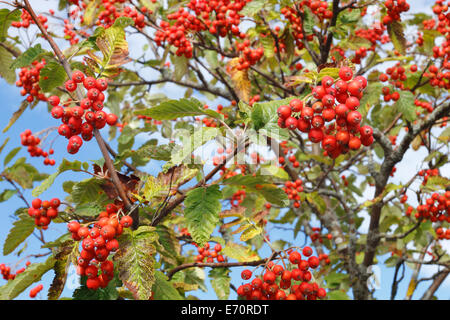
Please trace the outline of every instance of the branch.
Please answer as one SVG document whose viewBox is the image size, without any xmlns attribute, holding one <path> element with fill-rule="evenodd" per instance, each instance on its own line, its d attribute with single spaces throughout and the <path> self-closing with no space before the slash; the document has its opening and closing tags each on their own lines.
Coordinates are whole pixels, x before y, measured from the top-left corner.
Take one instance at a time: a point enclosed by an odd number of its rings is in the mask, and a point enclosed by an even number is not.
<svg viewBox="0 0 450 320">
<path fill-rule="evenodd" d="M 435 278 L 430 286 L 423 295 L 421 299 L 422 300 L 430 300 L 433 298 L 434 294 L 447 277 L 449 275 L 450 271 L 449 269 L 447 269 L 438 274 L 436 278 Z"/>
<path fill-rule="evenodd" d="M 199 262 L 183 264 L 176 267 L 170 270 L 167 274 L 169 281 L 176 272 L 189 268 L 198 267 L 222 268 L 232 267 L 253 266 L 259 266 L 265 264 L 269 261 L 274 260 L 282 251 L 276 252 L 270 256 L 271 257 L 254 261 L 242 262 L 233 262 L 229 263 L 225 262 L 213 263 L 197 263 Z"/>
<path fill-rule="evenodd" d="M 125 209 L 129 211 L 131 206 L 128 198 L 121 184 L 114 166 L 110 157 L 104 141 L 100 133 L 96 127 L 94 130 L 94 135 L 99 146 L 103 156 L 105 160 L 106 165 L 110 173 L 113 183 L 118 192 L 118 193 L 125 205 Z M 72 70 L 70 65 L 57 45 L 47 31 L 43 26 L 41 22 L 36 15 L 30 4 L 28 0 L 24 0 L 25 8 L 28 12 L 42 33 L 45 38 L 52 48 L 59 61 L 64 68 L 70 79 L 73 71 Z M 139 216 L 137 211 L 133 211 L 131 215 L 133 219 L 133 229 L 137 228 L 139 221 Z M 78 89 L 76 93 L 80 102 L 82 98 L 81 92 Z"/>
</svg>

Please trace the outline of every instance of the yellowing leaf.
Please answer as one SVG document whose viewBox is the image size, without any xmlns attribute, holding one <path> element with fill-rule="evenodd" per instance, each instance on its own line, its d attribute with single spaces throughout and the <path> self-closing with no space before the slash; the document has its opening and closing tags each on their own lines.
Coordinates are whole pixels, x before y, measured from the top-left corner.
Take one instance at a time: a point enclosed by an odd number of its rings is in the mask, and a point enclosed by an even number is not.
<svg viewBox="0 0 450 320">
<path fill-rule="evenodd" d="M 232 58 L 227 64 L 226 68 L 227 72 L 231 78 L 234 88 L 239 98 L 240 99 L 247 103 L 249 102 L 250 98 L 251 87 L 251 83 L 248 76 L 248 69 L 242 70 L 238 70 L 237 67 L 239 63 L 239 58 Z"/>
</svg>

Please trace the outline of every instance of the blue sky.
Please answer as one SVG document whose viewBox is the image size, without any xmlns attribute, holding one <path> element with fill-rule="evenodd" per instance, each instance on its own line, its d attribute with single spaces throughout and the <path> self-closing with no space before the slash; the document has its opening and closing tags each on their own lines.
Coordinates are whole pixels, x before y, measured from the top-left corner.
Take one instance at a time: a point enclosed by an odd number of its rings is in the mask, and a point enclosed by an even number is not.
<svg viewBox="0 0 450 320">
<path fill-rule="evenodd" d="M 59 124 L 48 113 L 46 104 L 40 103 L 32 110 L 27 110 L 11 128 L 7 133 L 0 133 L 0 143 L 10 136 L 10 140 L 3 152 L 2 158 L 11 150 L 20 145 L 19 134 L 27 128 L 34 132 Z M 58 166 L 62 159 L 86 161 L 100 159 L 101 155 L 95 142 L 85 143 L 78 154 L 72 156 L 66 152 L 66 139 L 59 137 L 54 144 L 55 153 L 54 157 Z M 0 78 L 0 97 L 2 101 L 3 115 L 0 120 L 0 130 L 6 126 L 11 116 L 20 104 L 22 98 L 19 93 L 20 89 L 6 84 L 4 80 Z M 0 226 L 0 247 L 1 249 L 14 220 L 11 217 L 15 209 L 24 205 L 21 199 L 14 196 L 9 200 L 0 204 L 0 212 L 2 224 Z M 43 199 L 50 199 L 54 197 L 65 197 L 60 184 L 65 180 L 79 180 L 87 178 L 87 175 L 66 172 L 58 177 L 55 184 L 41 195 Z M 13 266 L 28 254 L 36 253 L 39 249 L 40 243 L 31 235 L 26 241 L 27 245 L 26 251 L 19 258 L 13 253 L 7 256 L 0 255 L 0 263 L 5 263 Z M 382 267 L 380 271 L 381 279 L 381 288 L 375 292 L 375 298 L 388 299 L 390 295 L 390 287 L 392 282 L 393 270 Z M 399 165 L 395 180 L 399 182 L 407 180 L 411 170 L 416 170 L 417 162 L 412 161 L 405 165 Z M 66 232 L 64 224 L 59 225 L 51 224 L 48 230 L 44 232 L 46 240 L 52 240 Z M 286 235 L 275 229 L 270 230 L 271 240 L 281 239 L 299 243 L 303 243 L 303 238 L 299 235 L 297 239 L 286 239 Z M 32 158 L 27 160 L 43 172 L 51 174 L 57 167 L 47 167 L 42 164 L 42 158 Z M 53 272 L 49 272 L 43 278 L 41 282 L 44 286 L 44 290 L 38 295 L 37 299 L 45 299 L 47 290 L 53 278 Z M 437 292 L 440 299 L 450 299 L 450 280 L 448 279 Z M 408 1 L 411 5 L 413 13 L 425 10 L 423 5 L 430 5 L 431 1 Z M 192 293 L 200 298 L 215 299 L 215 295 L 208 281 L 206 286 L 210 289 L 208 293 L 198 292 Z M 236 287 L 241 283 L 240 276 L 241 268 L 234 268 L 231 274 L 233 283 Z M 403 298 L 406 292 L 407 280 L 400 285 L 397 298 Z M 170 85 L 165 92 L 172 97 L 178 96 L 180 92 Z M 31 1 L 32 5 L 37 5 L 41 4 L 46 7 L 54 1 Z M 24 147 L 14 159 L 28 155 Z M 424 285 L 416 291 L 415 299 L 420 297 L 423 291 Z M 0 182 L 0 191 L 11 186 L 5 182 Z M 19 295 L 19 299 L 28 299 L 28 290 Z M 28 201 L 32 201 L 31 190 L 24 193 Z M 62 296 L 70 296 L 71 289 L 66 288 Z M 405 276 L 408 280 L 412 270 L 407 269 Z M 16 268 L 20 268 L 24 266 L 26 260 L 23 260 Z M 152 173 L 157 172 L 157 167 L 149 167 Z M 138 39 L 134 42 L 130 42 L 130 47 L 138 44 Z M 0 285 L 5 284 L 4 280 L 0 278 Z M 412 159 L 411 153 L 404 158 Z M 232 291 L 231 300 L 236 297 Z M 264 249 L 261 255 L 269 252 Z M 105 129 L 102 136 L 107 137 Z M 55 131 L 50 140 L 57 135 Z M 415 153 L 416 160 L 420 158 Z M 370 192 L 364 196 L 371 196 Z M 31 262 L 37 261 L 30 258 Z"/>
</svg>

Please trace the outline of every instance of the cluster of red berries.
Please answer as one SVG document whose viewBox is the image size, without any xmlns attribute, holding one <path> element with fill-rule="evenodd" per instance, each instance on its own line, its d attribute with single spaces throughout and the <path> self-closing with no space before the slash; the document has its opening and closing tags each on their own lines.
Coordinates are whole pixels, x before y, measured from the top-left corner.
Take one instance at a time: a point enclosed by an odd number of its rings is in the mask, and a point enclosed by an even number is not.
<svg viewBox="0 0 450 320">
<path fill-rule="evenodd" d="M 418 173 L 419 176 L 423 177 L 423 180 L 422 185 L 426 185 L 429 177 L 438 176 L 439 176 L 439 170 L 436 168 L 434 169 L 420 170 Z"/>
<path fill-rule="evenodd" d="M 0 264 L 0 272 L 2 275 L 4 280 L 13 280 L 18 274 L 23 273 L 26 269 L 31 263 L 32 262 L 28 261 L 26 263 L 26 267 L 23 267 L 19 269 L 15 273 L 11 273 L 11 269 L 10 267 L 5 265 L 6 264 Z"/>
<path fill-rule="evenodd" d="M 263 276 L 255 276 L 250 283 L 244 284 L 238 287 L 237 292 L 238 296 L 247 300 L 312 300 L 321 299 L 326 297 L 326 293 L 325 289 L 319 287 L 316 282 L 311 282 L 312 278 L 312 272 L 308 269 L 315 269 L 319 266 L 320 262 L 318 257 L 312 255 L 312 249 L 309 247 L 305 247 L 302 252 L 304 256 L 309 258 L 303 260 L 299 251 L 290 251 L 288 259 L 290 264 L 284 267 L 271 261 L 265 266 Z M 253 275 L 252 271 L 246 269 L 241 272 L 242 280 L 249 280 Z M 283 259 L 283 266 L 285 264 Z"/>
<path fill-rule="evenodd" d="M 92 77 L 87 77 L 79 70 L 73 72 L 71 80 L 66 81 L 65 88 L 70 92 L 77 90 L 78 84 L 82 84 L 87 91 L 87 95 L 76 106 L 70 107 L 64 107 L 60 105 L 60 100 L 58 96 L 52 96 L 48 98 L 48 102 L 52 105 L 51 115 L 56 119 L 61 119 L 62 123 L 58 129 L 58 133 L 62 136 L 66 137 L 69 141 L 67 151 L 71 154 L 77 153 L 84 141 L 92 140 L 94 128 L 101 129 L 107 124 L 112 126 L 117 124 L 118 117 L 113 113 L 108 114 L 103 110 L 103 103 L 105 96 L 103 92 L 107 89 L 108 84 L 106 79 L 96 79 Z M 69 101 L 64 104 L 72 103 Z"/>
<path fill-rule="evenodd" d="M 314 143 L 318 143 L 322 142 L 322 148 L 325 150 L 324 155 L 334 158 L 351 150 L 358 150 L 362 145 L 369 146 L 373 143 L 373 130 L 369 125 L 361 126 L 362 116 L 357 110 L 360 104 L 364 89 L 367 85 L 367 80 L 362 76 L 353 77 L 353 73 L 350 67 L 342 67 L 339 71 L 340 80 L 334 81 L 333 77 L 327 76 L 323 77 L 321 85 L 315 86 L 312 90 L 312 94 L 316 101 L 305 104 L 303 100 L 296 99 L 292 99 L 289 104 L 280 106 L 277 111 L 279 117 L 278 124 L 281 128 L 287 128 L 291 130 L 299 130 L 308 134 L 309 140 Z M 330 122 L 336 119 L 336 121 L 325 127 L 325 122 Z"/>
<path fill-rule="evenodd" d="M 119 221 L 119 207 L 113 204 L 108 204 L 105 211 L 103 211 L 99 214 L 98 221 L 94 222 L 92 226 L 83 226 L 77 221 L 72 221 L 67 224 L 68 229 L 72 234 L 72 238 L 76 241 L 81 241 L 82 249 L 77 261 L 77 273 L 82 276 L 87 276 L 86 286 L 90 289 L 94 290 L 106 287 L 111 279 L 114 277 L 114 267 L 113 262 L 107 259 L 110 253 L 115 251 L 120 247 L 116 237 L 123 233 L 123 229 L 132 226 L 133 220 L 129 215 L 122 216 Z"/>
<path fill-rule="evenodd" d="M 215 258 L 217 262 L 224 262 L 225 260 L 223 256 L 220 252 L 222 250 L 222 246 L 218 243 L 214 246 L 214 250 L 210 250 L 210 244 L 206 243 L 203 247 L 199 247 L 198 245 L 194 243 L 194 244 L 197 248 L 198 254 L 195 261 L 198 263 L 202 263 L 206 259 L 207 264 L 208 263 L 213 263 Z"/>
<path fill-rule="evenodd" d="M 45 67 L 46 62 L 44 59 L 40 61 L 33 61 L 30 67 L 23 67 L 19 73 L 19 80 L 16 81 L 16 86 L 23 88 L 20 93 L 23 96 L 27 95 L 26 99 L 29 103 L 33 102 L 35 98 L 41 101 L 45 101 L 47 100 L 41 89 L 39 85 L 40 75 L 40 71 Z"/>
<path fill-rule="evenodd" d="M 292 165 L 294 168 L 298 168 L 300 165 L 300 164 L 297 159 L 295 155 L 295 153 L 293 153 L 290 155 L 288 155 L 288 152 L 285 152 L 285 156 L 287 156 L 287 157 L 289 161 Z M 286 161 L 286 160 L 284 156 L 280 156 L 278 159 L 278 163 L 282 165 L 284 165 Z"/>
<path fill-rule="evenodd" d="M 300 17 L 298 14 L 297 10 L 293 7 L 285 7 L 281 9 L 281 14 L 283 14 L 290 24 L 290 28 L 293 38 L 294 36 L 296 46 L 300 50 L 304 48 L 303 38 L 304 40 L 304 38 L 302 22 Z M 313 35 L 307 35 L 306 37 L 309 42 L 313 39 Z"/>
<path fill-rule="evenodd" d="M 20 134 L 21 141 L 21 145 L 29 147 L 27 149 L 31 157 L 37 157 L 41 156 L 45 158 L 43 163 L 45 164 L 43 165 L 48 165 L 52 166 L 56 164 L 54 159 L 49 159 L 49 157 L 48 156 L 53 154 L 55 150 L 51 149 L 47 152 L 38 147 L 41 141 L 39 137 L 35 137 L 32 133 L 30 129 L 26 129 L 25 131 Z"/>
<path fill-rule="evenodd" d="M 414 105 L 415 104 L 417 106 L 422 108 L 431 113 L 433 110 L 434 109 L 431 103 L 430 102 L 422 101 L 415 99 Z"/>
<path fill-rule="evenodd" d="M 319 243 L 323 243 L 323 239 L 325 238 L 329 240 L 333 239 L 331 234 L 328 234 L 324 236 L 322 236 L 321 232 L 321 228 L 317 227 L 314 227 L 311 229 L 312 231 L 311 235 L 310 233 L 310 238 L 312 242 L 317 241 L 319 241 Z M 327 265 L 328 263 L 329 265 L 330 261 L 327 254 L 319 254 L 319 259 L 320 261 L 324 260 Z"/>
<path fill-rule="evenodd" d="M 30 14 L 24 9 L 22 9 L 21 18 L 20 16 L 20 21 L 12 21 L 11 24 L 12 27 L 21 28 L 28 28 L 31 24 L 35 24 L 35 23 Z M 37 17 L 38 19 L 42 24 L 45 29 L 49 28 L 48 27 L 47 22 L 48 21 L 47 17 L 44 16 L 40 14 Z"/>
<path fill-rule="evenodd" d="M 247 39 L 241 43 L 237 43 L 236 46 L 237 51 L 242 53 L 242 54 L 239 59 L 239 63 L 236 67 L 237 70 L 242 70 L 247 69 L 251 66 L 255 64 L 262 58 L 264 54 L 264 50 L 262 46 L 256 49 L 251 49 L 250 46 L 250 41 Z"/>
<path fill-rule="evenodd" d="M 441 227 L 438 227 L 435 231 L 437 236 L 439 240 L 450 240 L 450 229 L 445 229 Z"/>
<path fill-rule="evenodd" d="M 68 40 L 71 45 L 74 45 L 78 43 L 79 41 L 78 35 L 76 31 L 75 30 L 75 26 L 71 23 L 70 23 L 68 19 L 65 19 L 63 20 L 64 24 L 64 39 Z"/>
<path fill-rule="evenodd" d="M 51 221 L 58 216 L 58 208 L 61 204 L 60 199 L 56 198 L 51 199 L 50 201 L 46 200 L 42 201 L 41 199 L 37 198 L 32 201 L 32 207 L 28 208 L 28 212 L 29 216 L 35 219 L 35 225 L 42 228 L 42 229 L 46 230 Z"/>
<path fill-rule="evenodd" d="M 146 24 L 145 23 L 145 15 L 139 12 L 134 8 L 126 6 L 122 8 L 120 6 L 116 6 L 116 4 L 121 4 L 126 1 L 120 0 L 102 0 L 102 5 L 105 10 L 101 11 L 96 22 L 97 25 L 102 27 L 107 28 L 114 24 L 115 20 L 120 17 L 128 17 L 133 19 L 134 25 L 138 28 L 144 28 Z M 140 10 L 147 13 L 147 11 L 151 14 L 152 12 L 145 7 Z M 151 1 L 155 3 L 155 0 Z"/>
<path fill-rule="evenodd" d="M 11 268 L 2 263 L 1 265 L 0 263 L 0 272 L 4 280 L 14 280 L 17 275 L 25 271 L 25 268 L 21 268 L 17 270 L 15 274 L 13 273 L 11 273 Z M 29 260 L 26 264 L 27 267 L 30 263 Z"/>
<path fill-rule="evenodd" d="M 429 220 L 433 222 L 441 221 L 445 221 L 450 222 L 450 191 L 446 191 L 444 194 L 434 193 L 430 197 L 425 200 L 425 204 L 421 204 L 416 208 L 416 212 L 415 216 L 418 220 L 420 218 L 425 220 Z"/>
<path fill-rule="evenodd" d="M 366 39 L 372 43 L 372 47 L 369 50 L 373 51 L 375 48 L 376 42 L 379 41 L 382 43 L 386 43 L 388 40 L 388 35 L 383 36 L 385 29 L 386 31 L 386 26 L 385 26 L 378 22 L 376 22 L 370 27 L 372 28 L 364 29 L 356 29 L 355 31 L 355 35 Z"/>
<path fill-rule="evenodd" d="M 43 286 L 44 285 L 40 284 L 30 290 L 29 294 L 30 298 L 35 298 L 37 294 L 41 291 L 42 291 L 43 287 Z"/>
<path fill-rule="evenodd" d="M 367 48 L 365 47 L 360 47 L 355 51 L 355 55 L 352 59 L 351 62 L 355 64 L 360 64 L 363 58 L 365 58 L 367 55 Z"/>
<path fill-rule="evenodd" d="M 387 0 L 383 3 L 387 9 L 387 15 L 383 17 L 383 24 L 387 25 L 388 24 L 392 23 L 394 21 L 400 21 L 400 14 L 409 10 L 410 9 L 410 5 L 405 1 L 407 0 Z"/>
<path fill-rule="evenodd" d="M 428 70 L 428 71 L 423 74 L 423 76 L 429 79 L 429 82 L 431 86 L 448 89 L 450 89 L 450 72 L 441 70 L 435 65 L 431 65 Z M 450 62 L 447 62 L 443 63 L 443 68 L 448 69 L 450 69 Z"/>
<path fill-rule="evenodd" d="M 327 1 L 315 0 L 309 1 L 311 0 L 305 0 L 300 4 L 308 6 L 311 9 L 312 13 L 319 17 L 320 20 L 326 19 L 330 19 L 333 17 L 333 13 L 329 8 L 328 3 Z"/>
<path fill-rule="evenodd" d="M 230 200 L 230 203 L 232 207 L 239 207 L 245 198 L 246 194 L 246 191 L 243 189 L 239 190 L 237 190 L 232 196 Z"/>
<path fill-rule="evenodd" d="M 160 120 L 155 120 L 148 116 L 142 115 L 137 115 L 137 118 L 141 120 L 145 120 L 143 121 L 148 124 L 161 125 L 162 123 L 162 121 Z"/>
<path fill-rule="evenodd" d="M 282 189 L 288 196 L 289 199 L 294 201 L 293 205 L 294 205 L 295 208 L 299 208 L 301 204 L 300 201 L 300 197 L 299 193 L 303 192 L 303 188 L 302 184 L 303 184 L 302 180 L 298 179 L 295 181 L 287 181 Z"/>
<path fill-rule="evenodd" d="M 155 41 L 160 47 L 164 41 L 178 48 L 175 55 L 181 56 L 183 55 L 187 58 L 192 58 L 192 44 L 189 38 L 188 34 L 197 32 L 207 30 L 212 34 L 224 37 L 230 32 L 242 38 L 246 35 L 238 30 L 241 19 L 239 12 L 249 0 L 229 0 L 219 1 L 191 0 L 186 6 L 179 9 L 174 13 L 168 14 L 167 19 L 174 21 L 174 25 L 164 20 L 160 22 L 161 30 L 155 31 Z"/>
</svg>

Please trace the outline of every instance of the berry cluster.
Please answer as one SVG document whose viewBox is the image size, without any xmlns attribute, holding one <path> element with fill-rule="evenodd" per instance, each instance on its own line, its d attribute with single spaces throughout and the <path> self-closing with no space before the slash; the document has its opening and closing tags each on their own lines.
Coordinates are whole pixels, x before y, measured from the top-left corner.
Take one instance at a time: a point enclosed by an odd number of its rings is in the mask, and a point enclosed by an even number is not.
<svg viewBox="0 0 450 320">
<path fill-rule="evenodd" d="M 237 70 L 242 70 L 247 69 L 251 66 L 255 64 L 263 57 L 264 53 L 264 48 L 260 47 L 256 49 L 251 49 L 250 46 L 250 41 L 247 39 L 241 43 L 237 43 L 236 46 L 237 51 L 242 53 L 241 57 L 239 59 L 239 63 L 236 67 Z"/>
<path fill-rule="evenodd" d="M 383 36 L 384 31 L 386 30 L 386 26 L 385 26 L 378 22 L 375 22 L 370 29 L 357 29 L 355 30 L 355 34 L 356 36 L 364 38 L 370 41 L 373 46 L 368 50 L 374 50 L 375 48 L 374 46 L 378 40 L 382 43 L 386 43 L 388 39 L 387 35 Z"/>
<path fill-rule="evenodd" d="M 38 293 L 43 289 L 43 285 L 41 284 L 38 285 L 30 290 L 29 294 L 30 298 L 35 298 Z"/>
<path fill-rule="evenodd" d="M 295 181 L 289 181 L 285 182 L 285 186 L 281 189 L 289 196 L 287 197 L 291 200 L 295 200 L 293 204 L 295 208 L 299 208 L 301 204 L 300 203 L 300 197 L 299 192 L 303 192 L 303 188 L 302 184 L 303 184 L 302 180 L 298 179 Z"/>
<path fill-rule="evenodd" d="M 441 227 L 440 227 L 435 230 L 436 232 L 436 234 L 439 240 L 450 240 L 450 229 L 445 229 Z"/>
<path fill-rule="evenodd" d="M 137 115 L 137 118 L 141 120 L 145 120 L 143 121 L 147 124 L 161 125 L 162 123 L 162 121 L 160 120 L 155 120 L 148 116 L 142 115 Z"/>
<path fill-rule="evenodd" d="M 415 99 L 415 105 L 424 109 L 429 112 L 432 112 L 434 108 L 433 109 L 432 103 L 424 101 L 421 101 L 417 99 Z"/>
<path fill-rule="evenodd" d="M 450 69 L 450 62 L 445 62 L 442 69 L 439 68 L 435 65 L 431 65 L 428 70 L 429 71 L 424 73 L 424 77 L 428 78 L 431 86 L 448 89 L 450 89 L 450 72 L 444 72 L 443 68 L 448 69 Z"/>
<path fill-rule="evenodd" d="M 304 38 L 301 19 L 296 10 L 294 7 L 285 7 L 281 9 L 281 12 L 289 22 L 292 35 L 294 37 L 296 46 L 300 50 L 304 48 L 303 38 L 304 40 Z M 308 35 L 307 38 L 308 41 L 312 40 L 313 35 Z M 296 67 L 298 68 L 298 70 L 302 68 Z"/>
<path fill-rule="evenodd" d="M 40 76 L 40 72 L 44 67 L 47 61 L 43 60 L 41 61 L 36 61 L 32 62 L 31 66 L 27 67 L 23 67 L 19 73 L 19 80 L 16 81 L 16 86 L 24 88 L 20 92 L 22 96 L 29 95 L 25 98 L 29 103 L 33 102 L 35 98 L 41 101 L 45 101 L 47 100 L 41 89 L 39 85 Z"/>
<path fill-rule="evenodd" d="M 28 208 L 28 212 L 29 216 L 35 219 L 35 225 L 42 228 L 42 229 L 46 230 L 51 221 L 58 216 L 58 208 L 61 203 L 58 198 L 54 198 L 49 201 L 47 200 L 42 201 L 41 199 L 37 198 L 32 201 L 32 207 Z"/>
<path fill-rule="evenodd" d="M 333 239 L 331 234 L 327 234 L 324 236 L 322 236 L 321 232 L 321 228 L 317 227 L 314 227 L 311 229 L 312 231 L 311 235 L 310 233 L 310 238 L 312 242 L 317 241 L 319 241 L 319 243 L 323 243 L 323 239 L 325 238 L 329 240 Z M 320 261 L 324 260 L 326 265 L 330 263 L 330 261 L 327 254 L 319 254 L 319 259 Z"/>
<path fill-rule="evenodd" d="M 330 19 L 334 16 L 332 12 L 329 8 L 327 1 L 314 0 L 312 1 L 304 1 L 304 4 L 308 6 L 311 9 L 312 13 L 319 17 L 320 20 L 326 19 Z"/>
<path fill-rule="evenodd" d="M 140 13 L 134 8 L 126 6 L 122 8 L 115 5 L 118 4 L 124 3 L 124 1 L 118 0 L 103 0 L 102 4 L 105 10 L 100 12 L 96 24 L 105 28 L 107 28 L 114 24 L 115 20 L 120 17 L 128 17 L 133 19 L 134 25 L 138 28 L 145 28 L 145 18 L 144 14 Z M 147 12 L 148 10 L 151 15 L 152 12 L 143 7 L 143 11 Z"/>
<path fill-rule="evenodd" d="M 334 158 L 351 150 L 356 150 L 360 148 L 362 144 L 369 147 L 373 142 L 373 130 L 369 125 L 361 126 L 362 116 L 357 110 L 360 104 L 364 89 L 367 85 L 367 81 L 364 77 L 360 76 L 353 78 L 353 73 L 350 67 L 342 67 L 339 71 L 339 75 L 340 79 L 335 82 L 333 78 L 329 76 L 322 77 L 321 85 L 315 86 L 312 90 L 312 95 L 316 101 L 309 100 L 305 105 L 304 100 L 292 99 L 289 104 L 280 106 L 277 111 L 279 117 L 278 124 L 281 128 L 287 128 L 291 130 L 299 130 L 308 134 L 309 140 L 314 143 L 318 143 L 322 142 L 322 148 L 325 149 L 324 155 Z M 334 120 L 336 121 L 325 127 L 325 122 L 330 122 Z"/>
<path fill-rule="evenodd" d="M 241 190 L 237 190 L 232 196 L 230 202 L 231 206 L 234 207 L 239 207 L 245 198 L 246 194 L 246 191 L 242 189 Z"/>
<path fill-rule="evenodd" d="M 327 297 L 325 289 L 320 288 L 316 282 L 311 282 L 313 277 L 310 269 L 315 269 L 319 266 L 320 262 L 318 257 L 312 255 L 312 249 L 309 247 L 305 247 L 302 252 L 305 257 L 310 257 L 307 259 L 302 259 L 302 255 L 297 251 L 290 251 L 288 259 L 290 263 L 286 266 L 284 260 L 282 261 L 284 266 L 276 264 L 272 261 L 266 264 L 262 276 L 255 276 L 251 281 L 238 287 L 237 292 L 239 297 L 248 300 L 314 300 Z M 253 274 L 252 270 L 244 269 L 241 274 L 242 280 L 249 280 Z"/>
<path fill-rule="evenodd" d="M 11 268 L 2 263 L 1 265 L 0 263 L 0 272 L 4 280 L 11 280 L 15 279 L 16 275 L 17 275 L 25 271 L 25 268 L 21 268 L 16 271 L 16 273 L 11 273 Z M 27 267 L 31 264 L 28 260 L 26 263 L 26 267 Z"/>
<path fill-rule="evenodd" d="M 62 136 L 66 137 L 69 141 L 67 150 L 70 154 L 74 154 L 78 152 L 84 141 L 92 140 L 94 128 L 101 129 L 107 124 L 111 126 L 116 125 L 118 118 L 115 114 L 108 114 L 103 110 L 103 103 L 105 96 L 103 92 L 107 89 L 108 84 L 106 79 L 96 79 L 92 77 L 87 77 L 79 70 L 73 72 L 71 80 L 66 81 L 65 88 L 70 92 L 77 90 L 78 84 L 82 84 L 87 91 L 86 97 L 81 100 L 80 103 L 72 107 L 64 107 L 60 105 L 60 100 L 58 96 L 51 96 L 48 100 L 53 107 L 51 111 L 52 118 L 61 119 L 62 123 L 58 129 L 58 133 Z M 72 103 L 72 101 L 68 101 L 64 104 Z"/>
<path fill-rule="evenodd" d="M 35 24 L 35 23 L 30 14 L 24 9 L 22 9 L 21 18 L 20 16 L 20 21 L 12 21 L 11 24 L 12 27 L 21 28 L 28 28 L 31 24 Z M 48 27 L 47 22 L 48 21 L 47 17 L 44 16 L 40 14 L 37 17 L 42 24 L 45 29 L 49 28 Z"/>
<path fill-rule="evenodd" d="M 167 19 L 174 21 L 172 26 L 170 22 L 164 21 L 159 22 L 161 29 L 155 32 L 155 41 L 159 47 L 165 41 L 178 48 L 175 55 L 181 56 L 183 55 L 187 58 L 192 58 L 192 44 L 189 35 L 200 31 L 207 30 L 212 34 L 224 37 L 230 32 L 234 35 L 244 38 L 245 34 L 239 31 L 239 26 L 241 18 L 239 12 L 249 0 L 230 0 L 218 1 L 192 0 L 184 7 L 180 8 L 174 13 L 168 14 Z"/>
<path fill-rule="evenodd" d="M 392 23 L 394 21 L 400 21 L 400 14 L 409 10 L 410 9 L 410 5 L 405 1 L 407 0 L 387 0 L 383 3 L 387 9 L 387 15 L 383 17 L 383 24 L 387 25 L 388 24 Z"/>
<path fill-rule="evenodd" d="M 385 82 L 389 80 L 392 85 L 396 88 L 402 90 L 406 90 L 404 83 L 407 79 L 407 76 L 405 72 L 405 68 L 398 63 L 394 66 L 386 69 L 386 73 L 382 73 L 379 75 L 379 79 L 381 82 Z M 392 100 L 397 101 L 400 97 L 398 92 L 392 92 L 391 94 L 389 87 L 383 87 L 382 92 L 384 96 L 384 101 L 388 102 L 388 101 Z M 413 72 L 417 71 L 417 66 L 413 64 L 410 68 L 410 71 Z"/>
<path fill-rule="evenodd" d="M 438 193 L 433 193 L 432 196 L 426 199 L 425 204 L 420 204 L 416 209 L 417 213 L 415 215 L 416 218 L 419 219 L 429 220 L 433 222 L 441 221 L 441 222 L 445 221 L 450 222 L 450 191 L 446 191 L 445 193 L 441 195 Z"/>
<path fill-rule="evenodd" d="M 429 177 L 438 176 L 439 176 L 439 170 L 436 168 L 434 169 L 420 170 L 418 173 L 419 176 L 423 177 L 423 180 L 422 185 L 426 185 Z"/>
<path fill-rule="evenodd" d="M 82 250 L 78 259 L 77 273 L 82 276 L 87 276 L 86 286 L 90 289 L 94 290 L 106 287 L 111 279 L 114 277 L 114 267 L 113 262 L 107 259 L 110 253 L 115 251 L 120 247 L 116 237 L 123 233 L 123 229 L 131 226 L 133 221 L 131 217 L 126 215 L 119 219 L 120 208 L 113 204 L 106 205 L 106 211 L 102 211 L 99 216 L 99 220 L 93 223 L 91 227 L 82 225 L 77 221 L 72 221 L 68 223 L 67 227 L 72 234 L 72 238 L 77 241 L 81 241 Z"/>
<path fill-rule="evenodd" d="M 196 244 L 194 242 L 194 244 L 197 248 L 198 254 L 196 257 L 196 262 L 198 263 L 202 263 L 206 259 L 207 264 L 208 263 L 213 263 L 215 258 L 217 262 L 224 262 L 225 260 L 223 256 L 220 252 L 222 250 L 222 246 L 218 243 L 214 246 L 214 250 L 210 250 L 210 244 L 208 243 L 205 244 L 204 247 L 200 247 Z"/>
<path fill-rule="evenodd" d="M 21 145 L 29 147 L 27 149 L 31 157 L 37 157 L 41 156 L 45 158 L 43 163 L 45 164 L 43 165 L 48 165 L 52 166 L 56 164 L 54 159 L 49 159 L 49 157 L 48 156 L 53 154 L 55 150 L 51 149 L 47 152 L 38 147 L 41 141 L 39 137 L 35 137 L 32 133 L 30 129 L 26 129 L 25 131 L 20 134 L 21 141 Z"/>
</svg>

